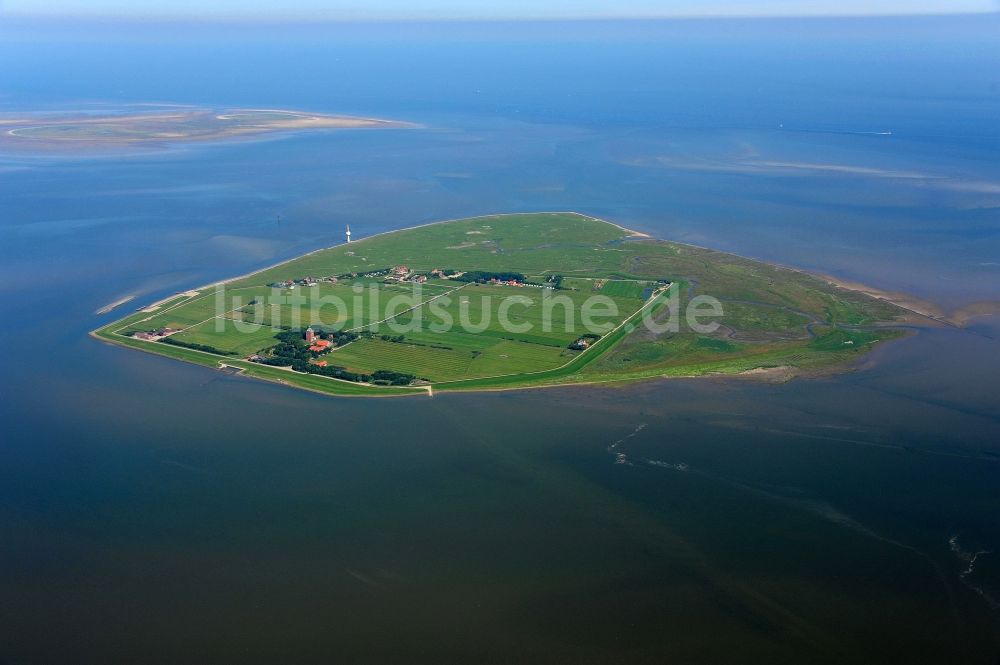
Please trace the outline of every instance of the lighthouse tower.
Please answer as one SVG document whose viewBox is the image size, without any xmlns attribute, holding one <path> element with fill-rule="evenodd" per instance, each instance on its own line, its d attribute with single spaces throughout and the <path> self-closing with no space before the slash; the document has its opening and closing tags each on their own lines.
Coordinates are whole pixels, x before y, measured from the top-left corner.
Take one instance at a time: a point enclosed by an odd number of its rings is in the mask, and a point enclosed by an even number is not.
<svg viewBox="0 0 1000 665">
<path fill-rule="evenodd" d="M 346 230 L 346 239 L 347 243 L 351 243 L 351 231 L 349 225 L 347 225 Z"/>
</svg>

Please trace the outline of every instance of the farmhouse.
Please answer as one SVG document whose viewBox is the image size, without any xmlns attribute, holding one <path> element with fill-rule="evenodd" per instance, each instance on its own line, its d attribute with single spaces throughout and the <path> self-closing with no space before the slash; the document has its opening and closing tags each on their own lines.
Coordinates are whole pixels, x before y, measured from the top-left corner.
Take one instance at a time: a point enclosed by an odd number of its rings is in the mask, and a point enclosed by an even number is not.
<svg viewBox="0 0 1000 665">
<path fill-rule="evenodd" d="M 132 336 L 134 338 L 146 341 L 157 341 L 170 335 L 180 332 L 180 329 L 162 327 L 155 330 L 135 332 Z"/>
<path fill-rule="evenodd" d="M 498 285 L 513 286 L 522 287 L 526 285 L 522 282 L 521 282 L 516 279 L 509 279 L 505 280 L 494 277 L 490 281 L 491 284 Z"/>
<path fill-rule="evenodd" d="M 309 350 L 317 353 L 327 351 L 332 346 L 332 342 L 328 340 L 322 339 L 316 339 L 309 348 Z"/>
</svg>

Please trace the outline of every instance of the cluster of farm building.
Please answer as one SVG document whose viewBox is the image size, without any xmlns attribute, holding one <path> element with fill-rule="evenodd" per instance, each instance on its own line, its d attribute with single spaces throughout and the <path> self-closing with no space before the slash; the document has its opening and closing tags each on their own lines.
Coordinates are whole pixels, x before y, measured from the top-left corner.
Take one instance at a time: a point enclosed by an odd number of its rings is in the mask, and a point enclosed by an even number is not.
<svg viewBox="0 0 1000 665">
<path fill-rule="evenodd" d="M 413 271 L 409 266 L 401 264 L 393 267 L 363 272 L 352 272 L 334 276 L 320 277 L 309 276 L 270 283 L 269 287 L 281 289 L 293 289 L 298 286 L 313 287 L 322 283 L 336 284 L 341 281 L 361 278 L 368 279 L 382 278 L 382 283 L 411 283 L 420 284 L 425 283 L 430 279 L 441 279 L 519 287 L 560 288 L 558 282 L 542 284 L 527 281 L 523 274 L 509 272 L 499 273 L 476 271 L 463 272 L 450 269 L 442 269 L 436 268 L 426 272 Z"/>
<path fill-rule="evenodd" d="M 322 283 L 337 284 L 342 280 L 346 280 L 362 278 L 371 279 L 382 277 L 385 283 L 400 282 L 424 283 L 430 278 L 448 279 L 463 274 L 455 271 L 436 269 L 426 273 L 419 273 L 411 271 L 407 265 L 399 265 L 394 267 L 363 272 L 353 272 L 319 278 L 310 276 L 306 277 L 275 282 L 268 285 L 273 288 L 293 289 L 298 286 L 309 287 L 317 286 Z"/>
<path fill-rule="evenodd" d="M 180 329 L 166 327 L 162 327 L 154 330 L 140 331 L 131 334 L 133 338 L 149 341 L 158 341 L 175 333 L 180 332 Z"/>
</svg>

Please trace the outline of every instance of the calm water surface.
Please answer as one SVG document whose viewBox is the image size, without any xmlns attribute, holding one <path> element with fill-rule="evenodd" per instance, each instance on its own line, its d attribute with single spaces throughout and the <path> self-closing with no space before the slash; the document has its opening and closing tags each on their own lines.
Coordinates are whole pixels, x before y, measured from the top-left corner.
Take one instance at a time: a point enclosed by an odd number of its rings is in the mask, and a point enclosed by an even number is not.
<svg viewBox="0 0 1000 665">
<path fill-rule="evenodd" d="M 877 351 L 864 372 L 782 385 L 716 380 L 654 382 L 618 389 L 567 389 L 374 401 L 326 398 L 102 345 L 85 333 L 120 314 L 94 315 L 101 305 L 134 293 L 140 303 L 339 241 L 345 222 L 360 236 L 442 218 L 502 211 L 574 208 L 652 233 L 913 292 L 949 308 L 1000 296 L 1000 142 L 995 18 L 840 22 L 545 26 L 315 28 L 298 34 L 202 27 L 133 29 L 19 25 L 1 31 L 0 111 L 156 101 L 297 108 L 393 117 L 424 123 L 423 130 L 300 135 L 269 141 L 102 156 L 0 155 L 0 292 L 5 296 L 4 370 L 0 378 L 0 662 L 488 662 L 995 663 L 1000 655 L 1000 322 L 984 318 L 967 330 L 934 329 Z"/>
</svg>

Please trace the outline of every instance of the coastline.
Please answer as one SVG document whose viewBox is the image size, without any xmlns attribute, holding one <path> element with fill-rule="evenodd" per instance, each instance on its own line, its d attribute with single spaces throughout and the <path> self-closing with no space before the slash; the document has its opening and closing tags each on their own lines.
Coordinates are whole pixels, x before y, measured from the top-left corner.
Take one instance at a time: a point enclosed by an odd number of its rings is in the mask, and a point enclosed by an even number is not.
<svg viewBox="0 0 1000 665">
<path fill-rule="evenodd" d="M 945 325 L 962 326 L 948 315 L 943 308 L 935 303 L 902 293 L 884 290 L 861 283 L 836 277 L 828 274 L 799 271 L 819 278 L 836 287 L 851 291 L 859 292 L 874 298 L 885 301 L 916 314 L 923 318 Z"/>
<path fill-rule="evenodd" d="M 513 215 L 577 215 L 613 226 L 633 236 L 651 238 L 648 234 L 632 230 L 604 219 L 571 210 L 557 211 L 523 211 L 508 213 L 497 213 L 445 219 L 380 232 L 352 240 L 350 244 L 355 245 L 369 239 L 432 226 L 467 220 L 488 219 Z M 344 246 L 348 242 L 341 242 L 313 250 L 254 270 L 244 274 L 219 280 L 191 289 L 187 293 L 208 289 L 250 277 L 258 273 L 273 269 L 305 257 Z M 161 304 L 165 299 L 152 304 Z M 170 298 L 182 293 L 179 292 Z"/>
<path fill-rule="evenodd" d="M 739 379 L 771 383 L 789 381 L 795 378 L 855 371 L 866 361 L 860 360 L 837 367 L 802 368 L 792 365 L 769 366 L 765 365 L 734 372 L 710 370 L 688 374 L 655 374 L 601 378 L 595 377 L 535 384 L 462 387 L 449 388 L 446 381 L 436 392 L 493 392 L 593 385 L 622 386 L 660 379 L 699 378 Z M 860 293 L 888 302 L 921 318 L 924 325 L 928 322 L 956 325 L 940 317 L 940 310 L 917 299 L 807 271 L 762 261 L 771 266 L 821 280 L 837 288 Z M 381 397 L 423 395 L 433 396 L 434 386 L 414 388 L 406 392 L 383 392 L 374 386 L 364 385 L 372 392 L 364 394 L 327 391 L 273 376 L 263 376 L 252 367 L 226 363 L 226 358 L 206 353 L 205 355 L 216 360 L 214 368 L 234 370 L 240 375 L 333 396 Z M 550 211 L 496 213 L 440 220 L 380 232 L 355 240 L 351 244 L 364 243 L 367 239 L 458 221 L 485 220 L 514 215 L 575 215 L 612 226 L 631 237 L 669 242 L 604 219 L 576 211 Z M 177 292 L 138 309 L 139 312 L 152 312 L 169 302 L 184 297 L 193 298 L 207 290 L 252 276 L 315 254 L 344 246 L 346 242 L 316 249 L 243 274 L 222 279 L 182 292 Z M 91 331 L 89 335 L 103 342 L 134 348 L 204 366 L 213 366 L 168 353 L 166 349 L 137 347 L 107 336 L 107 331 L 116 321 Z M 291 376 L 310 378 L 309 374 L 292 372 Z M 122 302 L 112 303 L 116 307 L 135 298 L 131 296 Z M 914 321 L 900 320 L 900 324 L 919 325 Z M 884 327 L 894 327 L 890 321 Z M 727 252 L 718 253 L 740 256 Z M 719 251 L 698 247 L 709 251 Z"/>
<path fill-rule="evenodd" d="M 81 117 L 70 114 L 45 114 L 37 118 L 28 113 L 18 118 L 0 118 L 0 147 L 16 154 L 58 154 L 62 151 L 72 154 L 93 154 L 97 156 L 123 150 L 160 149 L 177 146 L 259 140 L 311 130 L 420 129 L 423 125 L 405 121 L 363 116 L 339 115 L 282 109 L 182 107 L 184 110 Z M 128 130 L 135 126 L 146 132 L 106 136 L 93 136 L 86 133 L 88 127 L 119 127 Z M 79 131 L 50 136 L 34 136 L 27 132 L 69 126 Z M 255 114 L 278 114 L 287 116 L 255 121 L 248 116 L 245 121 L 240 118 Z M 220 126 L 203 126 L 206 120 Z M 156 122 L 167 123 L 163 128 L 155 126 Z"/>
</svg>

